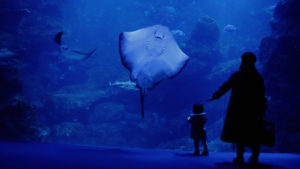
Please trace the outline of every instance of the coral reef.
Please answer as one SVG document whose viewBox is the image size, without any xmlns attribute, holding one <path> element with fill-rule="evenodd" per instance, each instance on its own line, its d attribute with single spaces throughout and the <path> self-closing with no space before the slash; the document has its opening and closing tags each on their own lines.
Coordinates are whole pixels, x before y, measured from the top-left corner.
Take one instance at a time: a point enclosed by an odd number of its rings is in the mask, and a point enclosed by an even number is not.
<svg viewBox="0 0 300 169">
<path fill-rule="evenodd" d="M 53 130 L 52 128 L 53 138 L 52 142 L 53 141 L 60 143 L 67 143 L 80 144 L 84 144 L 85 137 L 86 135 L 85 130 L 85 126 L 77 122 L 65 122 L 63 123 L 54 125 Z"/>
<path fill-rule="evenodd" d="M 140 114 L 136 113 L 128 112 L 123 104 L 112 103 L 106 102 L 108 103 L 102 103 L 96 106 L 93 112 L 90 117 L 89 123 L 91 124 L 87 126 L 87 131 L 89 138 L 87 141 L 89 144 L 98 145 L 133 147 L 144 147 L 143 143 L 145 142 L 146 138 L 152 138 L 153 140 L 152 145 L 147 145 L 153 148 L 158 144 L 158 140 L 154 139 L 162 136 L 170 134 L 170 130 L 164 128 L 166 125 L 166 121 L 158 118 L 156 113 L 149 113 L 147 119 L 141 119 Z M 170 127 L 173 128 L 174 126 Z"/>
<path fill-rule="evenodd" d="M 221 51 L 220 40 L 219 42 L 220 34 L 220 30 L 218 25 L 216 21 L 211 18 L 207 16 L 206 16 L 197 20 L 196 24 L 193 29 L 191 34 L 191 38 L 190 38 L 187 43 L 188 45 L 182 50 L 186 51 L 187 55 L 191 57 L 191 59 L 189 63 L 189 65 L 193 64 L 193 66 L 196 66 L 197 73 L 206 74 L 210 73 L 211 72 L 212 66 L 218 62 L 222 56 Z M 197 62 L 197 65 L 192 63 Z"/>
<path fill-rule="evenodd" d="M 22 83 L 20 80 L 19 71 L 18 73 L 19 56 L 7 50 L 2 49 L 0 53 L 0 96 L 1 94 L 0 103 L 0 137 L 5 137 L 17 139 L 34 140 L 38 140 L 45 141 L 49 140 L 49 131 L 46 127 L 42 126 L 37 123 L 36 109 L 35 106 L 30 104 L 26 102 L 24 95 L 22 91 Z"/>
<path fill-rule="evenodd" d="M 49 101 L 50 101 L 54 104 L 56 108 L 63 108 L 64 110 L 73 109 L 84 107 L 88 108 L 91 104 L 101 98 L 104 98 L 109 96 L 109 94 L 105 91 L 100 90 L 98 91 L 92 91 L 86 90 L 83 86 L 77 85 L 73 85 L 75 86 L 68 86 L 56 92 L 50 93 L 45 94 L 43 98 L 44 102 Z"/>
<path fill-rule="evenodd" d="M 208 16 L 206 16 L 197 20 L 197 22 L 193 30 L 192 29 L 191 40 L 197 41 L 198 43 L 203 42 L 210 44 L 218 41 L 220 37 L 220 30 L 218 25 L 217 22 Z"/>
</svg>

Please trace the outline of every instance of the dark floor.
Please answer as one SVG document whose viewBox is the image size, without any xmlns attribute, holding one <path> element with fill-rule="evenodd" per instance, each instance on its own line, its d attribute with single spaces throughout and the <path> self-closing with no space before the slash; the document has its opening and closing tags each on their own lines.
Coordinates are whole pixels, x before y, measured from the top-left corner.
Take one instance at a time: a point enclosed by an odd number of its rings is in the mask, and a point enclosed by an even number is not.
<svg viewBox="0 0 300 169">
<path fill-rule="evenodd" d="M 117 148 L 73 145 L 32 142 L 18 142 L 14 141 L 0 140 L 0 169 L 7 169 L 23 168 L 34 169 L 66 169 L 70 168 L 75 169 L 84 169 L 95 168 L 99 169 L 116 168 L 128 168 L 132 169 L 137 168 L 142 169 L 157 169 L 161 168 L 168 169 L 179 169 L 184 168 L 191 169 L 195 168 L 200 169 L 209 169 L 213 168 L 220 169 L 254 168 L 291 169 L 300 169 L 300 154 L 262 153 L 259 159 L 261 165 L 254 167 L 247 163 L 243 166 L 237 166 L 232 163 L 232 159 L 235 157 L 235 153 L 212 153 L 208 156 L 192 156 L 191 152 L 153 150 Z M 245 156 L 245 160 L 249 158 L 250 154 L 246 153 Z"/>
</svg>

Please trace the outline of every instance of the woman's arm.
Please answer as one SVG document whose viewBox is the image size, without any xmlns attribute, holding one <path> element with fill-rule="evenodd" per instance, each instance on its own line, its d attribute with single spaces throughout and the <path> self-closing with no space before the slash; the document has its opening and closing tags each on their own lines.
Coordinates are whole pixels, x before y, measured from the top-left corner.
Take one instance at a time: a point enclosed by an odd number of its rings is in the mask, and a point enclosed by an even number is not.
<svg viewBox="0 0 300 169">
<path fill-rule="evenodd" d="M 219 87 L 219 91 L 218 89 L 214 94 L 213 92 L 213 96 L 209 99 L 206 101 L 211 101 L 217 99 L 218 99 L 226 93 L 231 89 L 233 85 L 236 81 L 240 73 L 239 72 L 238 70 L 237 72 L 233 73 L 226 82 L 225 81 L 223 85 Z"/>
</svg>

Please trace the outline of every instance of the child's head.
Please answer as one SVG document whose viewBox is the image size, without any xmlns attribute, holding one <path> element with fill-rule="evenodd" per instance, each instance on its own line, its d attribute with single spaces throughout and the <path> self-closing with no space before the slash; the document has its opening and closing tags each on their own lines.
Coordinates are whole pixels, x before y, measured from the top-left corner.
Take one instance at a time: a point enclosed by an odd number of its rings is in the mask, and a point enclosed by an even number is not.
<svg viewBox="0 0 300 169">
<path fill-rule="evenodd" d="M 193 111 L 195 114 L 199 114 L 203 112 L 204 110 L 204 106 L 201 104 L 197 103 L 193 105 Z"/>
</svg>

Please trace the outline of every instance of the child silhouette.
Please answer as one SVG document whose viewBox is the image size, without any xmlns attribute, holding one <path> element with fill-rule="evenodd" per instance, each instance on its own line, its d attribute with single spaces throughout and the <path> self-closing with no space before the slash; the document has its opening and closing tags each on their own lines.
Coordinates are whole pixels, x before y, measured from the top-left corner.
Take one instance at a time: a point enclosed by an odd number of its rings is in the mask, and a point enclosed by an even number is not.
<svg viewBox="0 0 300 169">
<path fill-rule="evenodd" d="M 200 139 L 203 145 L 204 149 L 204 150 L 201 155 L 206 156 L 210 153 L 208 152 L 207 148 L 207 144 L 206 142 L 207 138 L 205 128 L 205 124 L 207 120 L 207 119 L 205 116 L 206 113 L 204 111 L 203 113 L 204 107 L 202 104 L 194 104 L 193 108 L 193 112 L 195 113 L 189 115 L 187 119 L 190 124 L 191 122 L 191 127 L 190 138 L 194 140 L 194 142 L 195 150 L 194 155 L 198 156 L 200 155 L 199 146 Z"/>
</svg>

